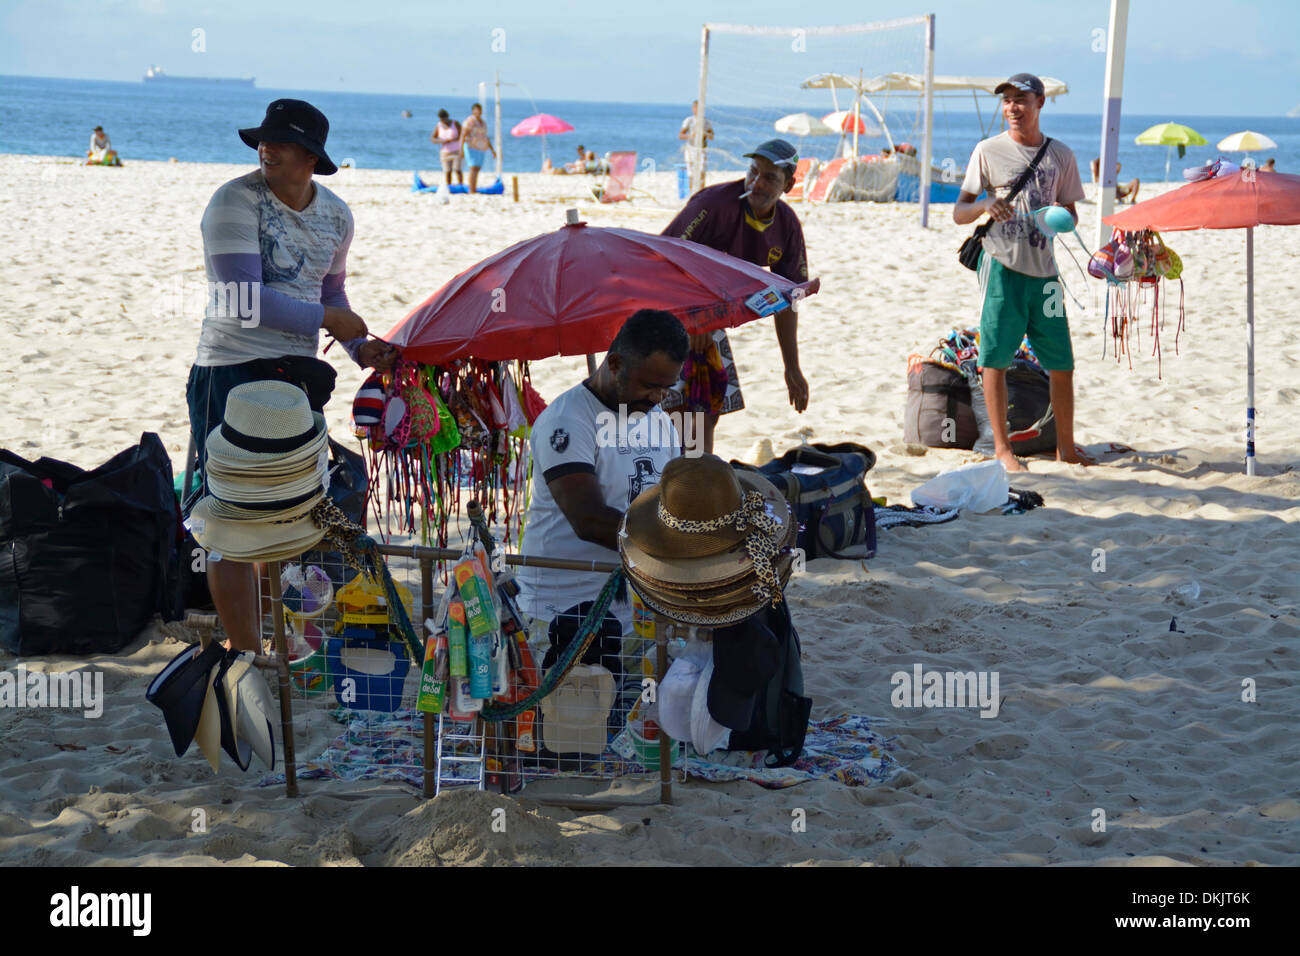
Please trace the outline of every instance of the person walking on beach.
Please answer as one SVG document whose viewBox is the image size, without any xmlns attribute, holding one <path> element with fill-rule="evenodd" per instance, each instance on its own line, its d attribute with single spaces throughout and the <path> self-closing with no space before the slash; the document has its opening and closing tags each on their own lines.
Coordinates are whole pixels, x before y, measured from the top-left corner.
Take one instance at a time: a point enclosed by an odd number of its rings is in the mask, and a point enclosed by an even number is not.
<svg viewBox="0 0 1300 956">
<path fill-rule="evenodd" d="M 661 234 L 691 240 L 764 267 L 794 282 L 806 282 L 808 276 L 804 238 L 797 214 L 779 198 L 793 187 L 798 157 L 795 147 L 781 139 L 768 140 L 746 155 L 752 162 L 744 179 L 708 187 L 697 192 Z M 712 453 L 717 417 L 745 407 L 726 330 L 691 336 L 692 363 L 701 357 L 726 371 L 725 394 L 715 394 L 709 408 L 686 407 L 687 382 L 684 376 L 662 403 L 666 411 L 682 408 L 685 413 L 702 412 L 704 416 L 702 443 L 704 453 Z M 776 335 L 783 360 L 790 404 L 800 413 L 807 408 L 810 390 L 799 366 L 795 308 L 786 308 L 775 316 Z M 686 436 L 685 421 L 678 428 Z"/>
<path fill-rule="evenodd" d="M 439 123 L 431 135 L 431 141 L 440 145 L 440 159 L 446 185 L 452 185 L 452 177 L 455 173 L 457 182 L 463 184 L 462 162 L 460 141 L 462 133 L 461 123 L 451 119 L 447 110 L 443 109 L 438 112 Z"/>
<path fill-rule="evenodd" d="M 473 103 L 471 116 L 467 117 L 462 127 L 461 150 L 469 167 L 469 175 L 468 192 L 472 194 L 477 192 L 477 183 L 479 171 L 484 162 L 485 151 L 490 151 L 495 158 L 496 154 L 487 132 L 486 124 L 482 117 L 482 106 L 478 103 Z"/>
<path fill-rule="evenodd" d="M 352 310 L 344 289 L 347 253 L 353 234 L 353 218 L 346 204 L 312 177 L 333 174 L 337 168 L 324 151 L 329 123 L 320 111 L 302 100 L 282 99 L 271 102 L 260 127 L 238 130 L 243 143 L 257 150 L 260 168 L 219 186 L 206 207 L 201 224 L 210 295 L 186 389 L 192 435 L 202 465 L 208 435 L 222 423 L 228 393 L 238 385 L 272 378 L 318 384 L 308 392 L 314 411 L 321 411 L 333 386 L 334 370 L 315 357 L 321 329 L 337 339 L 360 366 L 390 369 L 396 351 L 384 342 L 367 339 L 367 323 Z M 261 651 L 259 606 L 255 564 L 216 559 L 207 565 L 208 585 L 233 649 Z M 187 502 L 187 509 L 207 492 L 201 487 Z M 239 302 L 239 314 L 231 314 L 231 302 Z"/>
<path fill-rule="evenodd" d="M 1057 140 L 1048 140 L 1040 130 L 1039 118 L 1045 99 L 1043 82 L 1035 75 L 1020 72 L 997 87 L 1008 130 L 976 144 L 952 215 L 957 225 L 971 224 L 987 212 L 995 222 L 984 238 L 978 269 L 982 298 L 979 350 L 983 386 L 992 428 L 996 456 L 1010 472 L 1026 470 L 1013 453 L 1008 437 L 1006 372 L 1026 333 L 1042 367 L 1050 373 L 1050 395 L 1056 425 L 1058 461 L 1093 464 L 1074 443 L 1073 355 L 1062 288 L 1055 268 L 1049 238 L 1037 228 L 1032 212 L 1048 205 L 1064 206 L 1078 222 L 1075 204 L 1085 196 L 1073 151 Z M 1006 198 L 1014 184 L 1041 153 L 1035 169 L 1011 203 Z M 988 198 L 976 199 L 984 191 Z"/>
</svg>

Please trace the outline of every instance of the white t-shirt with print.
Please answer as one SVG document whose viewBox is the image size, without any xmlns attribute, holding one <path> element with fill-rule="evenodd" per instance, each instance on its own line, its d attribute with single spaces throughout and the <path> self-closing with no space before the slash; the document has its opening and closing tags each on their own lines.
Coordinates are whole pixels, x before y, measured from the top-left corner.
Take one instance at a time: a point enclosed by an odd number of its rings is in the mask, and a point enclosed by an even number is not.
<svg viewBox="0 0 1300 956">
<path fill-rule="evenodd" d="M 625 417 L 625 427 L 618 428 L 618 414 L 605 406 L 584 383 L 565 391 L 540 414 L 531 432 L 532 474 L 531 497 L 520 554 L 614 563 L 620 560 L 617 552 L 579 538 L 549 491 L 548 480 L 579 472 L 596 474 L 604 504 L 621 512 L 645 489 L 658 483 L 665 465 L 680 454 L 680 439 L 669 416 L 657 406 L 647 414 L 633 413 Z M 523 567 L 518 572 L 520 610 L 543 621 L 597 596 L 608 575 Z M 611 610 L 623 625 L 625 633 L 631 629 L 631 608 L 627 602 L 615 602 Z"/>
<path fill-rule="evenodd" d="M 196 365 L 217 366 L 288 355 L 315 356 L 320 335 L 301 335 L 256 324 L 248 325 L 223 306 L 212 256 L 238 254 L 260 257 L 262 286 L 303 302 L 320 303 L 325 276 L 343 271 L 355 227 L 349 207 L 328 188 L 314 181 L 315 196 L 304 210 L 294 210 L 274 195 L 259 168 L 226 183 L 212 195 L 201 222 L 209 296 L 200 334 Z"/>
<path fill-rule="evenodd" d="M 1075 156 L 1069 148 L 1054 137 L 1033 175 L 1012 201 L 1015 216 L 1007 222 L 993 224 L 983 240 L 983 249 L 1003 265 L 1022 274 L 1040 277 L 1051 277 L 1057 275 L 1051 251 L 1051 238 L 1040 231 L 1030 213 L 1045 206 L 1074 204 L 1085 197 Z M 1030 147 L 1016 143 L 1007 131 L 979 142 L 974 149 L 960 191 L 976 196 L 985 191 L 998 198 L 1005 198 L 1015 182 L 1032 161 L 1042 145 Z"/>
</svg>

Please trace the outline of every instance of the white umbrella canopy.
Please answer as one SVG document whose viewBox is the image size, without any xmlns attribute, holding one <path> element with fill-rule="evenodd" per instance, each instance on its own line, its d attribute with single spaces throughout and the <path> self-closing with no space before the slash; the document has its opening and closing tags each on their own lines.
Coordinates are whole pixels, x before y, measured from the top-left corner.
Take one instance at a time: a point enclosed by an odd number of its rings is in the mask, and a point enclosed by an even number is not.
<svg viewBox="0 0 1300 956">
<path fill-rule="evenodd" d="M 796 113 L 781 117 L 775 122 L 774 127 L 777 132 L 802 137 L 812 135 L 833 135 L 838 131 L 814 115 L 807 113 Z"/>
<path fill-rule="evenodd" d="M 871 123 L 858 112 L 851 110 L 839 110 L 822 117 L 822 121 L 832 133 L 843 132 L 850 133 L 854 131 L 856 124 L 856 131 L 862 136 L 879 136 L 882 132 L 881 128 Z"/>
<path fill-rule="evenodd" d="M 1247 130 L 1230 135 L 1220 141 L 1217 148 L 1226 152 L 1268 150 L 1277 148 L 1276 142 L 1263 134 Z"/>
</svg>

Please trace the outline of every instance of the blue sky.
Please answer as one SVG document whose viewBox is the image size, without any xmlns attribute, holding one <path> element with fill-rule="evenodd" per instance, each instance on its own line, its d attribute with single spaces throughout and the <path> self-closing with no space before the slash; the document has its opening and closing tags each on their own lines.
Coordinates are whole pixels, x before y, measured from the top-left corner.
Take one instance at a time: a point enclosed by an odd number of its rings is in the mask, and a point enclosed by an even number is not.
<svg viewBox="0 0 1300 956">
<path fill-rule="evenodd" d="M 1045 0 L 1015 4 L 973 0 L 926 0 L 886 3 L 875 0 L 822 0 L 814 5 L 756 0 L 743 3 L 708 0 L 524 0 L 450 2 L 323 0 L 307 3 L 242 0 L 0 0 L 0 73 L 135 81 L 152 62 L 177 75 L 256 76 L 259 88 L 469 95 L 497 69 L 540 99 L 678 103 L 690 100 L 698 78 L 700 27 L 703 21 L 797 27 L 861 22 L 936 13 L 936 70 L 945 74 L 1004 74 L 1025 69 L 1065 79 L 1072 91 L 1056 109 L 1082 113 L 1100 112 L 1105 56 L 1092 48 L 1108 20 L 1109 0 Z M 1295 65 L 1300 5 L 1292 0 L 1167 0 L 1132 0 L 1129 25 L 1124 111 L 1128 114 L 1277 116 L 1300 104 L 1300 69 Z M 202 30 L 204 52 L 193 52 L 195 29 Z"/>
</svg>

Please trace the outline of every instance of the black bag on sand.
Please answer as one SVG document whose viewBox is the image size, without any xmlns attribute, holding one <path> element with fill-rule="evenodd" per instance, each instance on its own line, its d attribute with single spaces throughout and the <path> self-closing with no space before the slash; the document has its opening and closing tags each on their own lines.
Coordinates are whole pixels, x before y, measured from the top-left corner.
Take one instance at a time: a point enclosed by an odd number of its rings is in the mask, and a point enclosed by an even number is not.
<svg viewBox="0 0 1300 956">
<path fill-rule="evenodd" d="M 800 642 L 790 616 L 787 601 L 774 608 L 767 607 L 752 619 L 733 626 L 714 629 L 712 638 L 716 645 L 727 640 L 731 630 L 739 631 L 756 624 L 770 631 L 779 648 L 777 669 L 755 695 L 752 713 L 747 728 L 732 731 L 727 750 L 768 750 L 765 762 L 769 768 L 791 765 L 801 756 L 813 701 L 804 695 Z M 716 691 L 711 684 L 709 691 L 711 709 Z M 718 677 L 715 648 L 715 681 Z"/>
<path fill-rule="evenodd" d="M 114 653 L 136 638 L 157 612 L 170 612 L 177 564 L 179 518 L 169 457 L 157 434 L 145 433 L 137 447 L 125 450 L 91 472 L 47 457 L 32 462 L 0 449 L 0 646 L 18 655 Z"/>
<path fill-rule="evenodd" d="M 1050 401 L 1050 376 L 1040 366 L 1024 358 L 1016 358 L 1007 372 L 1008 412 L 1008 431 L 1013 453 L 1019 456 L 1053 454 L 1056 449 L 1056 430 L 1053 411 Z M 995 452 L 981 380 L 971 360 L 963 365 L 969 385 L 970 402 L 979 430 L 979 437 L 973 446 L 975 451 L 990 456 Z"/>
<path fill-rule="evenodd" d="M 930 447 L 972 449 L 981 433 L 972 406 L 972 394 L 965 378 L 961 373 L 932 361 L 927 360 L 913 364 L 908 371 L 908 396 L 904 421 L 904 442 Z"/>
<path fill-rule="evenodd" d="M 1056 427 L 1050 397 L 1050 374 L 1034 363 L 1017 358 L 1007 373 L 1008 409 L 1008 425 L 1013 452 L 1022 456 L 1049 453 L 1055 453 L 1057 445 Z"/>
<path fill-rule="evenodd" d="M 732 462 L 733 467 L 756 471 L 776 486 L 787 498 L 801 527 L 797 542 L 809 561 L 823 556 L 853 561 L 874 556 L 876 548 L 874 508 L 865 480 L 866 473 L 875 465 L 876 456 L 870 449 L 856 442 L 833 444 L 816 443 L 797 447 L 761 467 Z M 842 550 L 863 545 L 868 549 L 866 554 L 843 555 Z"/>
</svg>

